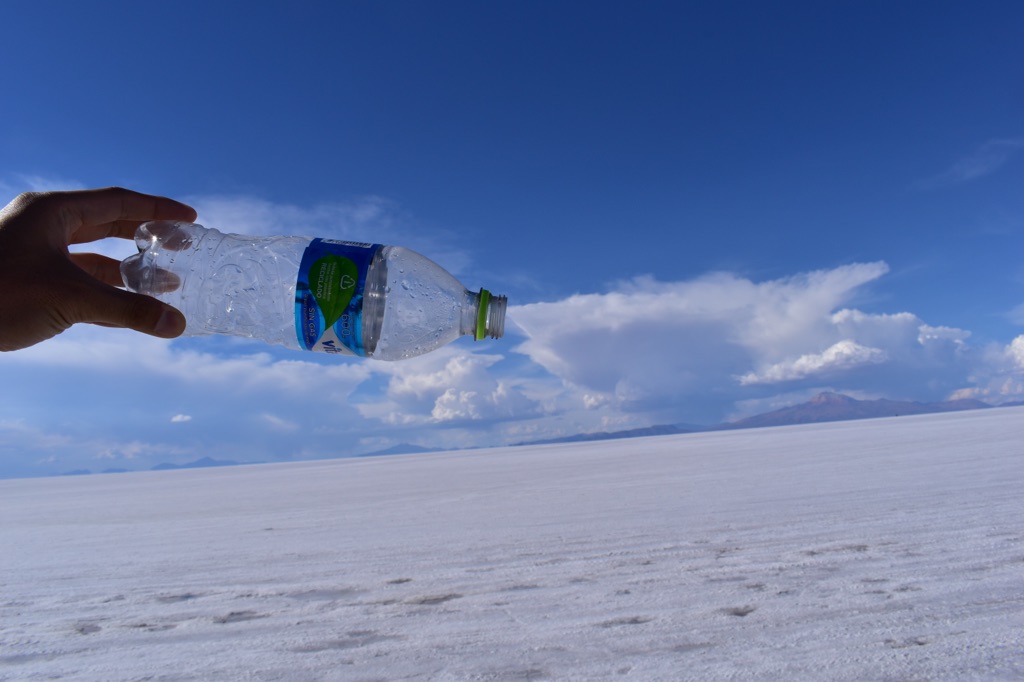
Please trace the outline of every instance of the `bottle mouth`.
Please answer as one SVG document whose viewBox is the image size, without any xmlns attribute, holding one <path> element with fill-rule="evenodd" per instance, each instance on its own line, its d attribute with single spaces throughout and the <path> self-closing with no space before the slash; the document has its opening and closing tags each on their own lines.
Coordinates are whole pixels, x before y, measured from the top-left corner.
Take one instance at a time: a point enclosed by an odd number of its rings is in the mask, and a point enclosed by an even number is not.
<svg viewBox="0 0 1024 682">
<path fill-rule="evenodd" d="M 478 315 L 475 339 L 482 340 L 488 336 L 494 339 L 502 338 L 504 331 L 505 317 L 507 306 L 507 297 L 503 295 L 497 296 L 491 294 L 487 289 L 481 289 L 479 294 Z"/>
</svg>

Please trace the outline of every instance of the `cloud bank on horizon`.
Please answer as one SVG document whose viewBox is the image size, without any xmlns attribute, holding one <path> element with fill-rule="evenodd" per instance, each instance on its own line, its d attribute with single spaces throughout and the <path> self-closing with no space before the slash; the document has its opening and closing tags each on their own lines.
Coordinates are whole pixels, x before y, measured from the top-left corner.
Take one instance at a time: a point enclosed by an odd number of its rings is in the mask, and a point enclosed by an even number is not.
<svg viewBox="0 0 1024 682">
<path fill-rule="evenodd" d="M 163 461 L 185 462 L 205 456 L 242 461 L 270 461 L 356 455 L 404 443 L 439 448 L 490 446 L 588 431 L 625 429 L 661 423 L 712 423 L 796 402 L 826 388 L 860 396 L 931 400 L 970 396 L 998 403 L 1024 397 L 1024 335 L 1005 345 L 971 345 L 971 332 L 923 320 L 911 312 L 867 313 L 856 307 L 890 270 L 884 262 L 854 263 L 759 282 L 732 272 L 712 272 L 684 281 L 659 281 L 645 275 L 610 284 L 605 291 L 510 306 L 506 339 L 483 344 L 457 343 L 429 355 L 400 363 L 334 359 L 228 338 L 161 340 L 119 330 L 80 326 L 45 344 L 0 357 L 5 380 L 20 391 L 7 391 L 0 429 L 0 475 L 24 475 L 81 469 L 142 469 Z M 379 198 L 303 209 L 244 197 L 196 197 L 201 221 L 224 230 L 264 234 L 305 233 L 309 225 L 332 226 L 326 236 L 353 237 L 371 232 L 385 241 L 409 244 L 462 273 L 472 260 L 440 236 L 418 234 L 395 206 Z M 48 411 L 59 391 L 63 409 Z"/>
<path fill-rule="evenodd" d="M 930 325 L 912 313 L 871 314 L 846 306 L 889 270 L 885 263 L 859 263 L 758 283 L 731 273 L 714 273 L 686 282 L 658 282 L 641 277 L 606 293 L 574 296 L 562 301 L 516 307 L 514 315 L 529 337 L 516 348 L 572 388 L 587 391 L 585 402 L 609 406 L 621 415 L 668 408 L 704 423 L 802 399 L 826 387 L 858 395 L 930 400 L 969 396 L 1000 402 L 1020 397 L 1017 375 L 1023 366 L 1014 348 L 1024 347 L 1024 336 L 1005 348 L 970 346 L 968 330 Z"/>
</svg>

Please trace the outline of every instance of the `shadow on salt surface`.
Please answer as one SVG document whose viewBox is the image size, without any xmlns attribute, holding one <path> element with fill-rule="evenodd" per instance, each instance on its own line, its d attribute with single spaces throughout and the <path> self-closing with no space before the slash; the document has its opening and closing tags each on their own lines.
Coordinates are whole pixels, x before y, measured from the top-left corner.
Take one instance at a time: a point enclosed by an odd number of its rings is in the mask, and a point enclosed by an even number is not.
<svg viewBox="0 0 1024 682">
<path fill-rule="evenodd" d="M 392 635 L 384 635 L 372 630 L 356 630 L 347 632 L 344 638 L 331 640 L 295 647 L 290 650 L 296 653 L 317 653 L 326 651 L 356 649 L 383 642 L 398 641 L 404 640 L 404 637 Z"/>
</svg>

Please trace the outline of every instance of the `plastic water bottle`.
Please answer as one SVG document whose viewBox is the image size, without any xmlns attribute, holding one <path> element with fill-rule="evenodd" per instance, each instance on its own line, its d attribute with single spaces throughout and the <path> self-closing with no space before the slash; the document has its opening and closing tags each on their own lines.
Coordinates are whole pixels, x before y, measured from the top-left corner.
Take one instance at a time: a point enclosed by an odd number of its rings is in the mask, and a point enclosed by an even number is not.
<svg viewBox="0 0 1024 682">
<path fill-rule="evenodd" d="M 140 252 L 122 261 L 121 274 L 127 289 L 155 297 L 181 310 L 187 320 L 185 335 L 225 334 L 259 339 L 291 348 L 391 360 L 414 357 L 436 349 L 466 334 L 478 339 L 502 337 L 507 299 L 484 290 L 470 292 L 438 264 L 404 247 L 299 237 L 255 237 L 224 233 L 198 224 L 154 220 L 139 227 L 134 238 Z"/>
</svg>

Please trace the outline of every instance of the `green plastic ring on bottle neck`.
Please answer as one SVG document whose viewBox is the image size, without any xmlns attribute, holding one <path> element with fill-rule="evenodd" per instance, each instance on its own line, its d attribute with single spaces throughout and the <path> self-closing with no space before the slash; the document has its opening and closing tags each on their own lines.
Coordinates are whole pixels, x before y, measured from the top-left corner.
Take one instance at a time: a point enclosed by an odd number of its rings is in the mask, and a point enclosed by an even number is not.
<svg viewBox="0 0 1024 682">
<path fill-rule="evenodd" d="M 482 340 L 486 337 L 487 317 L 491 295 L 488 290 L 481 288 L 479 296 L 477 323 L 475 336 L 475 340 Z"/>
</svg>

